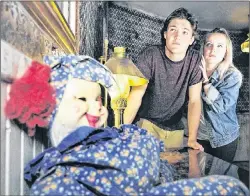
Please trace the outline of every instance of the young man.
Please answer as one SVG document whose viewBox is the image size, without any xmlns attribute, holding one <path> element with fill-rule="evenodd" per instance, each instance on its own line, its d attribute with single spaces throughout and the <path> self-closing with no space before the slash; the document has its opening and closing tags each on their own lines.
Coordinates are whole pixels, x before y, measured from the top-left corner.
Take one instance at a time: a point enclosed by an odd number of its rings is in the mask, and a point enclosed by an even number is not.
<svg viewBox="0 0 250 196">
<path fill-rule="evenodd" d="M 188 146 L 197 149 L 203 150 L 203 148 L 197 141 L 197 133 L 201 110 L 201 100 L 200 96 L 202 76 L 199 66 L 201 63 L 201 57 L 198 51 L 188 48 L 194 43 L 198 22 L 185 8 L 179 8 L 169 15 L 164 24 L 162 31 L 162 36 L 166 42 L 161 46 L 152 46 L 146 49 L 140 54 L 137 65 L 140 70 L 149 81 L 146 85 L 138 87 L 133 87 L 130 94 L 127 107 L 124 114 L 124 123 L 131 123 L 139 120 L 137 123 L 140 127 L 145 128 L 158 138 L 164 141 L 166 148 L 170 148 L 181 147 L 183 143 L 184 128 L 181 119 L 184 106 L 188 97 L 188 129 L 189 131 Z"/>
</svg>

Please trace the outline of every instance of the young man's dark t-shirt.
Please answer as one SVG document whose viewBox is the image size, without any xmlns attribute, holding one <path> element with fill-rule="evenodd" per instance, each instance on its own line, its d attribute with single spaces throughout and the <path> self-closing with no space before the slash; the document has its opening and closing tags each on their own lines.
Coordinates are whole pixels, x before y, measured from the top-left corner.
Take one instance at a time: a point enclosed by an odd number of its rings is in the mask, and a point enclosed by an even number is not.
<svg viewBox="0 0 250 196">
<path fill-rule="evenodd" d="M 186 56 L 183 60 L 176 62 L 171 61 L 165 54 L 165 46 L 151 46 L 144 50 L 139 56 L 137 62 L 137 66 L 143 74 L 149 81 L 149 84 L 143 97 L 141 106 L 137 114 L 136 120 L 143 118 L 148 120 L 163 129 L 170 130 L 179 130 L 184 128 L 181 119 L 183 113 L 183 109 L 188 97 L 188 87 L 198 83 L 202 80 L 202 74 L 199 67 L 201 64 L 201 56 L 198 51 L 191 49 L 188 50 Z"/>
</svg>

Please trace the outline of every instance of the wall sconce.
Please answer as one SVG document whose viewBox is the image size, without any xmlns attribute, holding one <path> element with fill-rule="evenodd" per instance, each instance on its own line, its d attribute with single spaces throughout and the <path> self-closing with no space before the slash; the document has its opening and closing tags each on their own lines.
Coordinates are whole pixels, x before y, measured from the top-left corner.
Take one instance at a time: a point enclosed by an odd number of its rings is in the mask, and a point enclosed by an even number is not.
<svg viewBox="0 0 250 196">
<path fill-rule="evenodd" d="M 246 35 L 248 35 L 248 39 L 244 41 L 241 45 L 241 51 L 244 52 L 249 53 L 249 33 Z"/>
</svg>

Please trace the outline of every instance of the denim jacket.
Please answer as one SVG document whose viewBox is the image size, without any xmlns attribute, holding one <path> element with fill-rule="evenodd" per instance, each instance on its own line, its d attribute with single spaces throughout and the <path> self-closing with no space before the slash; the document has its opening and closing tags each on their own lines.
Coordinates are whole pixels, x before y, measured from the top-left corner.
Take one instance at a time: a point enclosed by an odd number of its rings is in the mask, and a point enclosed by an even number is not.
<svg viewBox="0 0 250 196">
<path fill-rule="evenodd" d="M 214 148 L 226 145 L 230 143 L 236 139 L 239 135 L 239 126 L 236 111 L 237 100 L 239 95 L 239 91 L 242 81 L 242 74 L 234 67 L 230 67 L 221 80 L 219 78 L 219 73 L 217 69 L 211 76 L 209 80 L 211 84 L 207 96 L 203 89 L 201 95 L 203 102 L 202 113 L 198 135 L 198 139 L 209 140 L 212 147 Z"/>
</svg>

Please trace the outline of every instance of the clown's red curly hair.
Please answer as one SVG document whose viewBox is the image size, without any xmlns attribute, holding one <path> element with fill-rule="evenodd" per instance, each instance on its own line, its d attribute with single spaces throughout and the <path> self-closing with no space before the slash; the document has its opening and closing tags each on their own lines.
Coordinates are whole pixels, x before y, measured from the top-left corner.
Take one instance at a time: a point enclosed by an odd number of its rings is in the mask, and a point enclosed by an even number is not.
<svg viewBox="0 0 250 196">
<path fill-rule="evenodd" d="M 35 130 L 36 125 L 40 127 L 46 127 L 48 124 L 48 120 L 47 118 L 52 112 L 55 107 L 56 101 L 55 96 L 55 92 L 53 88 L 49 83 L 51 69 L 49 66 L 38 63 L 40 62 L 33 61 L 25 73 L 21 78 L 15 80 L 11 86 L 9 95 L 9 99 L 6 103 L 5 108 L 5 114 L 7 118 L 12 119 L 17 119 L 21 123 L 25 123 L 28 128 L 28 132 L 29 136 L 34 136 Z"/>
</svg>

